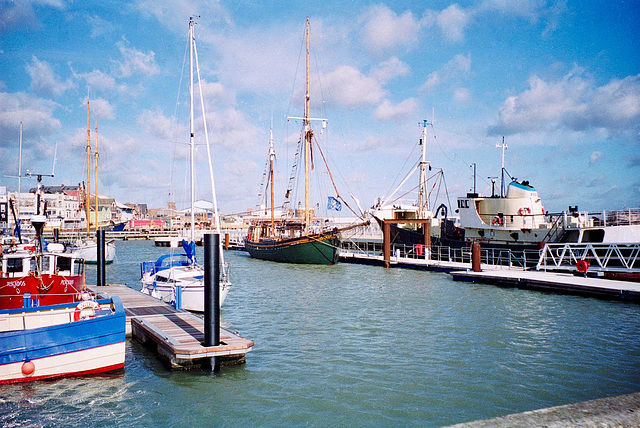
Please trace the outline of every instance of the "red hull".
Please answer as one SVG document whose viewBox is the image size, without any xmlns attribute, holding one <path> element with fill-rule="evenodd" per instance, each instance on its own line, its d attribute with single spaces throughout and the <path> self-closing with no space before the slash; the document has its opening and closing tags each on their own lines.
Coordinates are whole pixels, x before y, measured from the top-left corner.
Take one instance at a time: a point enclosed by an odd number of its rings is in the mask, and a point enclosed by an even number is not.
<svg viewBox="0 0 640 428">
<path fill-rule="evenodd" d="M 0 310 L 21 308 L 25 306 L 23 297 L 24 293 L 31 293 L 31 306 L 41 306 L 65 303 L 70 303 L 81 300 L 81 293 L 86 289 L 84 277 L 80 275 L 67 276 L 44 274 L 38 279 L 33 275 L 14 277 L 0 276 Z"/>
</svg>

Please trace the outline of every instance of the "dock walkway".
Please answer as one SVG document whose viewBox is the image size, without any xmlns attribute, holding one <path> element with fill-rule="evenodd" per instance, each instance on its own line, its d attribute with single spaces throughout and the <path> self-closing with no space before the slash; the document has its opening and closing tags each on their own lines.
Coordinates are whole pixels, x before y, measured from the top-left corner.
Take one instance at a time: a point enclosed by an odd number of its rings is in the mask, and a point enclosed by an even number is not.
<svg viewBox="0 0 640 428">
<path fill-rule="evenodd" d="M 482 283 L 505 287 L 512 287 L 524 289 L 596 297 L 605 299 L 628 300 L 640 302 L 640 283 L 605 279 L 594 277 L 586 277 L 569 273 L 564 273 L 537 271 L 517 269 L 484 269 L 480 272 L 466 271 L 451 271 L 453 281 L 462 281 Z"/>
<path fill-rule="evenodd" d="M 497 265 L 481 264 L 481 272 L 471 272 L 471 263 L 431 260 L 423 258 L 397 257 L 393 256 L 390 259 L 390 267 L 446 272 L 451 274 L 453 280 L 488 284 L 505 287 L 510 287 L 556 293 L 587 296 L 605 299 L 626 300 L 640 302 L 640 283 L 600 278 L 592 275 L 587 277 L 570 273 L 553 271 L 534 270 Z M 340 255 L 340 262 L 384 266 L 384 261 L 382 255 L 343 251 Z"/>
<path fill-rule="evenodd" d="M 244 361 L 245 354 L 252 349 L 254 342 L 224 328 L 220 327 L 220 346 L 203 347 L 204 335 L 204 319 L 186 311 L 175 309 L 171 306 L 124 285 L 109 285 L 104 287 L 92 286 L 88 289 L 102 297 L 119 296 L 125 308 L 127 336 L 135 338 L 145 345 L 154 344 L 161 358 L 170 365 L 172 369 L 188 368 L 192 366 L 201 364 L 203 360 L 212 357 L 219 357 L 226 362 L 240 363 Z"/>
</svg>

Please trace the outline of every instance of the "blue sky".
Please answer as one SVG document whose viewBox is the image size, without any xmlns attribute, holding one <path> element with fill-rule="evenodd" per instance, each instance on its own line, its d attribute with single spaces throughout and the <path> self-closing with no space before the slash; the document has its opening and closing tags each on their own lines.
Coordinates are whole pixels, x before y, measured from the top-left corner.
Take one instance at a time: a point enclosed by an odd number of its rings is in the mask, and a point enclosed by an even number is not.
<svg viewBox="0 0 640 428">
<path fill-rule="evenodd" d="M 46 184 L 78 184 L 86 175 L 86 99 L 91 98 L 91 132 L 98 120 L 100 144 L 100 192 L 123 202 L 137 202 L 163 208 L 171 198 L 181 207 L 186 205 L 184 161 L 188 114 L 180 85 L 190 15 L 199 15 L 195 28 L 220 209 L 227 214 L 255 207 L 266 159 L 271 123 L 278 159 L 276 198 L 281 201 L 289 174 L 300 124 L 285 119 L 303 114 L 304 64 L 301 59 L 305 17 L 311 20 L 311 116 L 329 119 L 321 140 L 341 195 L 354 194 L 364 208 L 390 192 L 417 158 L 422 119 L 435 119 L 428 131 L 427 153 L 434 171 L 443 168 L 450 202 L 473 188 L 473 162 L 477 166 L 477 191 L 490 195 L 490 177 L 500 175 L 500 151 L 496 146 L 505 136 L 507 171 L 537 187 L 546 209 L 557 212 L 575 204 L 586 211 L 640 206 L 640 5 L 633 1 L 486 0 L 482 1 L 338 1 L 312 2 L 140 0 L 128 1 L 0 0 L 0 183 L 14 190 L 17 184 L 18 158 L 19 124 L 23 122 L 23 170 L 50 173 L 57 145 L 56 176 Z M 197 196 L 209 200 L 207 172 L 198 176 Z M 199 171 L 206 169 L 206 152 L 198 145 Z M 23 188 L 33 186 L 32 180 L 23 179 Z"/>
</svg>

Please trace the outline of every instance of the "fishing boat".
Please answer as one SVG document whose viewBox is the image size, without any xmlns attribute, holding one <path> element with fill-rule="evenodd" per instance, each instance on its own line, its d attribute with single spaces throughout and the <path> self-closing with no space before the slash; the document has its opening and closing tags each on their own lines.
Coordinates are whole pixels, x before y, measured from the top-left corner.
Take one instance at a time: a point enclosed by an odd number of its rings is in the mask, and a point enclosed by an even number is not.
<svg viewBox="0 0 640 428">
<path fill-rule="evenodd" d="M 302 119 L 302 129 L 299 143 L 303 146 L 304 180 L 304 208 L 295 210 L 284 209 L 280 218 L 276 221 L 274 214 L 273 173 L 275 154 L 273 147 L 273 138 L 270 139 L 269 160 L 269 171 L 271 194 L 271 219 L 259 218 L 252 221 L 244 245 L 251 257 L 270 261 L 303 264 L 336 264 L 339 258 L 340 232 L 360 226 L 361 224 L 340 229 L 330 225 L 327 220 L 315 217 L 315 210 L 310 207 L 309 179 L 311 164 L 311 153 L 315 135 L 311 127 L 312 121 L 319 121 L 326 127 L 326 119 L 310 119 L 309 62 L 309 19 L 307 18 L 305 31 L 306 37 L 306 83 L 304 117 L 291 119 Z M 329 196 L 327 209 L 341 209 L 343 201 L 336 188 L 336 197 Z M 291 185 L 285 197 L 290 196 Z M 289 202 L 285 202 L 282 207 L 287 207 Z"/>
<path fill-rule="evenodd" d="M 507 146 L 504 141 L 495 147 L 502 150 L 500 189 L 496 191 L 497 177 L 492 179 L 491 196 L 485 196 L 474 191 L 457 198 L 456 212 L 459 217 L 459 224 L 447 218 L 447 208 L 443 204 L 437 209 L 434 217 L 431 240 L 433 245 L 455 248 L 470 247 L 473 242 L 478 242 L 483 249 L 537 252 L 545 243 L 596 243 L 615 244 L 640 242 L 640 209 L 617 210 L 592 213 L 579 211 L 577 206 L 561 213 L 552 213 L 546 210 L 536 189 L 526 180 L 519 181 L 511 176 L 505 169 L 505 150 Z M 376 207 L 372 214 L 378 218 L 414 218 L 418 209 L 398 204 L 390 207 L 386 205 Z M 411 246 L 419 244 L 422 236 L 409 228 L 396 228 L 396 233 L 392 233 L 393 243 Z M 444 219 L 438 219 L 437 215 L 440 211 L 444 213 Z"/>
<path fill-rule="evenodd" d="M 392 220 L 395 222 L 390 225 L 390 243 L 409 247 L 425 245 L 425 227 L 427 229 L 429 245 L 437 245 L 441 236 L 461 236 L 465 233 L 458 225 L 456 219 L 447 216 L 448 210 L 446 204 L 440 204 L 436 210 L 432 211 L 430 207 L 431 201 L 430 189 L 438 189 L 443 181 L 444 174 L 442 169 L 438 170 L 429 178 L 428 173 L 432 169 L 426 155 L 427 145 L 427 130 L 431 123 L 423 119 L 421 136 L 418 143 L 421 149 L 420 158 L 405 177 L 390 195 L 383 200 L 379 199 L 369 211 L 369 215 L 375 219 L 382 229 L 384 221 Z M 409 180 L 418 171 L 418 185 L 406 191 L 404 187 Z M 407 201 L 406 196 L 417 191 L 417 200 Z M 443 218 L 438 217 L 441 212 Z M 427 220 L 421 222 L 415 220 Z"/>
<path fill-rule="evenodd" d="M 97 300 L 83 300 L 79 302 L 32 306 L 34 301 L 27 299 L 25 294 L 24 307 L 0 310 L 0 384 L 22 382 L 107 372 L 124 368 L 125 359 L 125 312 L 119 297 Z"/>
<path fill-rule="evenodd" d="M 3 247 L 0 256 L 0 310 L 22 308 L 26 299 L 38 306 L 76 302 L 81 300 L 86 289 L 85 280 L 84 261 L 70 254 L 63 252 L 64 248 L 61 244 L 53 243 L 45 244 L 43 240 L 43 231 L 46 220 L 46 216 L 40 213 L 44 211 L 40 206 L 40 194 L 42 175 L 38 175 L 38 185 L 36 213 L 31 219 L 31 224 L 35 230 L 35 237 L 32 243 L 26 244 L 14 244 L 8 247 Z"/>
<path fill-rule="evenodd" d="M 87 143 L 86 147 L 87 159 L 87 182 L 86 191 L 82 193 L 83 199 L 83 204 L 86 215 L 86 237 L 78 239 L 66 245 L 68 252 L 79 258 L 83 258 L 86 263 L 96 264 L 98 251 L 96 240 L 91 238 L 91 196 L 90 191 L 91 173 L 90 169 L 91 163 L 90 113 L 90 103 L 88 99 L 87 104 Z M 94 219 L 94 230 L 97 232 L 99 226 L 98 213 L 98 162 L 99 158 L 98 145 L 98 128 L 96 123 L 95 131 L 96 137 L 96 143 L 94 156 L 95 172 Z M 104 252 L 105 264 L 113 263 L 116 251 L 115 240 L 106 240 Z"/>
<path fill-rule="evenodd" d="M 202 90 L 194 31 L 194 20 L 190 17 L 189 26 L 189 44 L 190 80 L 189 84 L 190 102 L 190 162 L 191 190 L 190 212 L 191 216 L 189 235 L 189 241 L 183 239 L 182 244 L 185 254 L 172 254 L 161 256 L 156 262 L 142 262 L 141 267 L 141 274 L 142 292 L 165 302 L 172 302 L 183 309 L 198 312 L 204 312 L 204 266 L 196 261 L 195 216 L 195 165 L 194 152 L 195 146 L 193 73 L 194 57 L 196 65 L 202 110 L 203 126 L 209 163 L 209 176 L 211 184 L 213 203 L 213 219 L 216 233 L 220 234 L 220 220 L 218 211 L 206 118 L 202 94 Z M 221 239 L 220 250 L 221 265 L 219 282 L 220 286 L 220 305 L 224 302 L 231 286 L 229 278 L 229 265 L 225 263 Z"/>
</svg>

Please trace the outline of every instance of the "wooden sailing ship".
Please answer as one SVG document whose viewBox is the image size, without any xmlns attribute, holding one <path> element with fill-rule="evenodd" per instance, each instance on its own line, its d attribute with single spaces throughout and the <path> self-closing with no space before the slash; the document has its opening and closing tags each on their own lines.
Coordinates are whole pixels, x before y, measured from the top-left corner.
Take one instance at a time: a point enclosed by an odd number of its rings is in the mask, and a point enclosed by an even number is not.
<svg viewBox="0 0 640 428">
<path fill-rule="evenodd" d="M 307 18 L 305 31 L 306 35 L 306 84 L 304 117 L 295 119 L 302 119 L 303 126 L 301 140 L 304 146 L 304 172 L 305 176 L 304 191 L 304 209 L 295 210 L 296 215 L 288 217 L 285 211 L 281 218 L 276 221 L 274 213 L 274 193 L 273 182 L 275 153 L 273 149 L 273 138 L 270 139 L 269 162 L 269 175 L 271 194 L 271 217 L 254 220 L 250 228 L 244 246 L 251 256 L 255 258 L 279 262 L 306 264 L 333 264 L 338 261 L 340 241 L 339 233 L 344 229 L 325 226 L 324 220 L 314 219 L 315 210 L 311 209 L 309 203 L 309 176 L 311 164 L 311 148 L 313 143 L 314 133 L 311 127 L 312 120 L 320 120 L 326 125 L 326 119 L 310 119 L 309 71 L 309 19 Z M 337 199 L 333 198 L 336 203 L 340 204 Z"/>
</svg>

